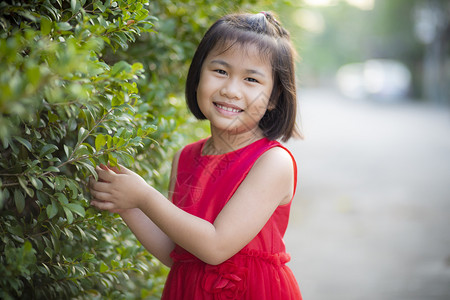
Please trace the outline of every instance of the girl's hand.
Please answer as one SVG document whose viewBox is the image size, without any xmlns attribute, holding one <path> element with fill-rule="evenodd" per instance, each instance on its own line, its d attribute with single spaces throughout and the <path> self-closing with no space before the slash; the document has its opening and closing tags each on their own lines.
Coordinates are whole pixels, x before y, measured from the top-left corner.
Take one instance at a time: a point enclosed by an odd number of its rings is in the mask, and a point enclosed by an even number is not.
<svg viewBox="0 0 450 300">
<path fill-rule="evenodd" d="M 149 186 L 143 179 L 142 177 L 122 166 L 118 168 L 110 168 L 103 165 L 95 167 L 98 175 L 98 181 L 97 181 L 90 177 L 90 189 L 92 197 L 91 204 L 92 205 L 102 210 L 107 210 L 111 212 L 115 212 L 120 213 L 127 209 L 139 207 L 141 201 L 144 197 L 146 190 Z"/>
</svg>

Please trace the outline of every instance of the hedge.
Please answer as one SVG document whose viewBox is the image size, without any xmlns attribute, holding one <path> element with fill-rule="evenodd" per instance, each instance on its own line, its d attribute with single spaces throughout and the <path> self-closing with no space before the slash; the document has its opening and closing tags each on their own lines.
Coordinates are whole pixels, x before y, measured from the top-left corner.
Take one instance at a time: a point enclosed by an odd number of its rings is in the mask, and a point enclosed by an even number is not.
<svg viewBox="0 0 450 300">
<path fill-rule="evenodd" d="M 94 168 L 98 163 L 123 164 L 133 169 L 162 191 L 166 189 L 171 155 L 183 144 L 206 134 L 204 126 L 192 127 L 192 119 L 186 111 L 183 97 L 184 79 L 190 59 L 202 34 L 216 17 L 243 6 L 245 1 L 216 5 L 214 1 L 206 1 L 201 4 L 184 1 L 106 0 L 41 0 L 19 1 L 10 0 L 0 2 L 0 262 L 0 299 L 62 299 L 67 298 L 156 299 L 160 297 L 167 270 L 140 245 L 118 216 L 90 208 L 86 185 L 88 176 L 96 176 Z"/>
</svg>

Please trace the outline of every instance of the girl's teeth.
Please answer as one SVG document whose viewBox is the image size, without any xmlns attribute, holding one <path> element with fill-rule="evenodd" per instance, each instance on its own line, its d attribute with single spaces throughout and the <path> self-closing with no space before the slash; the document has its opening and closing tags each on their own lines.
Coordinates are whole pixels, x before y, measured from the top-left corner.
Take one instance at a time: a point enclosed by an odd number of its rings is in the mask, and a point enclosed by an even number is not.
<svg viewBox="0 0 450 300">
<path fill-rule="evenodd" d="M 237 113 L 241 111 L 241 110 L 236 109 L 229 107 L 221 106 L 223 105 L 216 104 L 216 106 L 224 110 L 231 112 L 233 112 Z"/>
</svg>

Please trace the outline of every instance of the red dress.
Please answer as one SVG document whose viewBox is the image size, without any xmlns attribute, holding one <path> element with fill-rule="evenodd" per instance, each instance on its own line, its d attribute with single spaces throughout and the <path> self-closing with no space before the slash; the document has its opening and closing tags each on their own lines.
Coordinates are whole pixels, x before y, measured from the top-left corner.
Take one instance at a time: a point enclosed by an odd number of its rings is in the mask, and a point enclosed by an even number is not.
<svg viewBox="0 0 450 300">
<path fill-rule="evenodd" d="M 278 207 L 258 235 L 240 251 L 226 261 L 216 266 L 207 264 L 177 245 L 171 254 L 174 262 L 167 279 L 163 294 L 162 299 L 179 300 L 227 299 L 270 300 L 277 300 L 302 299 L 297 282 L 291 270 L 284 264 L 290 260 L 290 255 L 285 252 L 285 246 L 282 239 L 287 227 L 291 202 Z M 173 203 L 187 212 L 202 218 L 212 223 L 244 179 L 257 159 L 267 150 L 274 147 L 281 147 L 285 149 L 280 143 L 263 138 L 243 148 L 221 155 L 202 155 L 202 151 L 206 138 L 185 147 L 182 151 L 179 159 L 177 177 L 173 198 Z M 286 149 L 292 157 L 296 183 L 297 173 L 295 161 L 290 152 Z"/>
</svg>

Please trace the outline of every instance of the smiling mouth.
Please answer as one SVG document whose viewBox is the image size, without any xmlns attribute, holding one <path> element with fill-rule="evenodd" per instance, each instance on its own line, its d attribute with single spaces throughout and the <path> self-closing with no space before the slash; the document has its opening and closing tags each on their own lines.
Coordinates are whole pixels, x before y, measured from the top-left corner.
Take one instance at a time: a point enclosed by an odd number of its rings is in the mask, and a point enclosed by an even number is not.
<svg viewBox="0 0 450 300">
<path fill-rule="evenodd" d="M 220 104 L 216 103 L 214 103 L 215 106 L 221 109 L 229 112 L 238 113 L 239 113 L 244 111 L 241 109 L 234 108 L 232 107 L 224 106 Z"/>
</svg>

